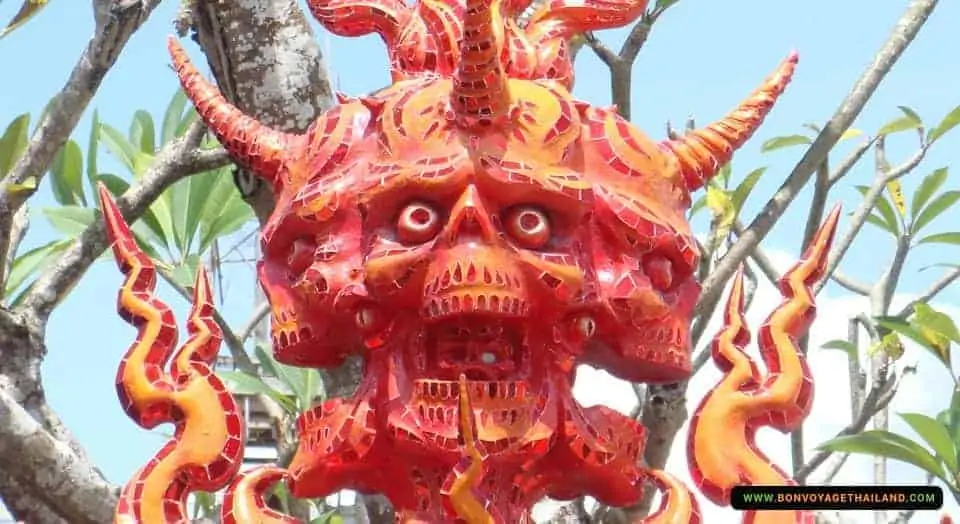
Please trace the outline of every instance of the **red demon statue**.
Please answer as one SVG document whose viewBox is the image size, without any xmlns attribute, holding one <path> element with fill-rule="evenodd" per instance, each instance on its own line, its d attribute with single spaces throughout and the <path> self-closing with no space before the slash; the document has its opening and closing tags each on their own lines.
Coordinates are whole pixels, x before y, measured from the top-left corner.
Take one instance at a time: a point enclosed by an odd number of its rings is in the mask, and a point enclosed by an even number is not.
<svg viewBox="0 0 960 524">
<path fill-rule="evenodd" d="M 400 0 L 312 0 L 307 3 L 325 28 L 338 35 L 380 34 L 390 53 L 393 84 L 361 99 L 344 98 L 301 135 L 271 129 L 233 107 L 197 72 L 175 40 L 169 43 L 177 74 L 200 116 L 238 164 L 273 184 L 277 207 L 263 229 L 259 278 L 272 306 L 272 341 L 277 361 L 296 366 L 329 367 L 358 352 L 364 360 L 363 378 L 353 398 L 331 399 L 299 417 L 299 448 L 287 471 L 272 466 L 237 476 L 243 450 L 243 425 L 235 402 L 208 365 L 221 342 L 205 274 L 198 275 L 188 343 L 171 359 L 177 331 L 171 311 L 154 297 L 155 269 L 138 247 L 105 190 L 101 197 L 116 256 L 127 279 L 120 296 L 120 311 L 141 333 L 118 371 L 118 391 L 128 414 L 144 428 L 173 421 L 177 436 L 125 486 L 116 522 L 185 522 L 187 497 L 194 490 L 226 490 L 222 522 L 295 522 L 265 507 L 261 492 L 281 480 L 299 497 L 321 497 L 345 488 L 385 494 L 402 523 L 531 523 L 530 507 L 542 498 L 569 499 L 586 494 L 615 507 L 638 501 L 647 480 L 666 492 L 659 511 L 642 522 L 687 524 L 701 521 L 695 498 L 676 479 L 640 465 L 646 435 L 640 423 L 605 407 L 582 408 L 570 394 L 577 364 L 590 364 L 634 383 L 680 382 L 691 375 L 689 324 L 700 289 L 693 275 L 700 257 L 686 218 L 691 192 L 701 187 L 755 131 L 791 78 L 798 57 L 792 54 L 756 92 L 723 119 L 680 139 L 654 143 L 611 109 L 573 99 L 568 39 L 579 32 L 623 26 L 644 13 L 646 1 L 548 0 L 523 28 L 513 22 L 530 0 L 422 0 L 412 8 Z M 781 282 L 785 300 L 759 332 L 766 376 L 741 351 L 749 336 L 742 317 L 742 280 L 736 279 L 726 311 L 727 326 L 714 342 L 714 358 L 727 376 L 701 404 L 692 425 L 688 457 L 698 486 L 711 501 L 726 505 L 733 484 L 792 482 L 753 446 L 753 432 L 761 424 L 787 431 L 797 427 L 810 409 L 813 383 L 793 340 L 807 329 L 815 308 L 808 287 L 820 277 L 838 215 L 834 211 L 802 260 Z M 806 515 L 750 513 L 748 522 L 803 522 Z"/>
</svg>

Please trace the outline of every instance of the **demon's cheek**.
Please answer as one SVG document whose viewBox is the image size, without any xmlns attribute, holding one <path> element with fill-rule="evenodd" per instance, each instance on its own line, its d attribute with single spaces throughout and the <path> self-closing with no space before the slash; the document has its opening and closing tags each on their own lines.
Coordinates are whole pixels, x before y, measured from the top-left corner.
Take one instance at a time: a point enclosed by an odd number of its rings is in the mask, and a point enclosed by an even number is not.
<svg viewBox="0 0 960 524">
<path fill-rule="evenodd" d="M 292 365 L 322 367 L 339 364 L 346 355 L 358 349 L 360 337 L 355 319 L 359 307 L 367 297 L 359 256 L 350 251 L 340 251 L 332 256 L 325 254 L 321 246 L 313 246 L 308 256 L 303 254 L 306 249 L 295 243 L 288 256 L 266 256 L 258 269 L 261 285 L 273 309 L 272 336 L 277 360 Z"/>
</svg>

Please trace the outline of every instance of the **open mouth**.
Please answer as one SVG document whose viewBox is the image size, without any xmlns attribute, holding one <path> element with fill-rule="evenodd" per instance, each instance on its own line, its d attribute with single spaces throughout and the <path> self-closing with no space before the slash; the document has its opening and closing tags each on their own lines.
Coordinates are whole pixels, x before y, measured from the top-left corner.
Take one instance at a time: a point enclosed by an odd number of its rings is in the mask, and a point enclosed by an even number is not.
<svg viewBox="0 0 960 524">
<path fill-rule="evenodd" d="M 522 318 L 494 318 L 484 315 L 462 315 L 429 325 L 426 332 L 425 371 L 428 378 L 456 381 L 462 373 L 470 381 L 486 381 L 516 379 L 525 376 L 529 360 L 529 352 L 525 344 Z"/>
</svg>

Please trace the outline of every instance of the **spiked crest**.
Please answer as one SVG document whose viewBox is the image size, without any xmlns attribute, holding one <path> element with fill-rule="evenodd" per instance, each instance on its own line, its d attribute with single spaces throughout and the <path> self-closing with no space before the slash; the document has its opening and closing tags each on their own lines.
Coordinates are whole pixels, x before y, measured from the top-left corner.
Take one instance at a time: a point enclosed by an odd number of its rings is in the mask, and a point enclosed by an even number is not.
<svg viewBox="0 0 960 524">
<path fill-rule="evenodd" d="M 644 13 L 646 0 L 547 0 L 522 29 L 513 19 L 530 5 L 530 0 L 422 0 L 413 8 L 400 0 L 307 0 L 308 7 L 325 28 L 342 37 L 378 33 L 388 47 L 394 82 L 414 78 L 446 78 L 451 80 L 450 107 L 456 127 L 471 133 L 510 124 L 513 114 L 510 80 L 551 80 L 571 89 L 573 78 L 567 40 L 577 33 L 624 26 Z M 211 83 L 202 78 L 179 45 L 171 38 L 169 45 L 175 68 L 185 91 L 199 111 L 201 117 L 237 162 L 276 186 L 282 186 L 290 147 L 299 136 L 269 128 L 231 105 Z M 681 138 L 660 143 L 661 150 L 674 160 L 686 191 L 696 191 L 708 181 L 757 130 L 792 77 L 798 58 L 793 52 L 754 93 L 722 119 Z"/>
</svg>

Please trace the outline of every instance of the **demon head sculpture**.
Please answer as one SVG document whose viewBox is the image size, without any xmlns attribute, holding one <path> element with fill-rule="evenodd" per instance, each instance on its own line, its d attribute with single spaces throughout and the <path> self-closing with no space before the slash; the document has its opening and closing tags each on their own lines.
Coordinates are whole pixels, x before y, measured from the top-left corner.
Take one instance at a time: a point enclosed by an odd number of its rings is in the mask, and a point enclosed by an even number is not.
<svg viewBox="0 0 960 524">
<path fill-rule="evenodd" d="M 377 31 L 388 44 L 394 83 L 370 96 L 341 100 L 301 135 L 268 128 L 231 105 L 191 65 L 180 46 L 170 40 L 176 71 L 200 115 L 237 162 L 273 185 L 277 206 L 263 230 L 259 278 L 273 308 L 273 343 L 277 360 L 295 366 L 330 367 L 356 352 L 364 357 L 364 378 L 353 399 L 333 399 L 300 417 L 301 444 L 290 470 L 290 487 L 298 496 L 320 496 L 345 487 L 384 493 L 407 519 L 434 522 L 449 518 L 467 426 L 484 461 L 484 480 L 474 487 L 492 515 L 507 522 L 524 522 L 532 504 L 544 496 L 564 499 L 587 493 L 613 506 L 631 503 L 643 492 L 638 457 L 644 447 L 642 426 L 604 407 L 581 408 L 570 394 L 577 364 L 588 363 L 634 382 L 674 382 L 690 375 L 689 322 L 700 290 L 693 275 L 699 255 L 686 218 L 691 192 L 703 185 L 755 131 L 792 76 L 797 57 L 792 54 L 762 86 L 724 119 L 677 140 L 654 143 L 611 109 L 574 100 L 567 40 L 578 32 L 622 26 L 642 14 L 647 2 L 550 0 L 523 29 L 512 21 L 528 4 L 522 0 L 422 0 L 413 8 L 398 0 L 354 4 L 341 0 L 307 2 L 322 24 L 335 34 L 353 36 Z M 470 396 L 470 421 L 460 417 L 463 391 Z"/>
</svg>

